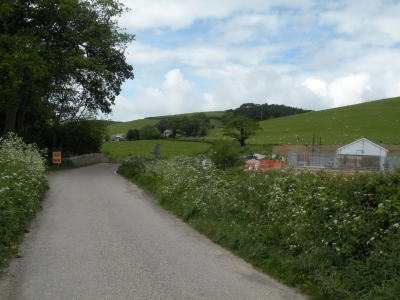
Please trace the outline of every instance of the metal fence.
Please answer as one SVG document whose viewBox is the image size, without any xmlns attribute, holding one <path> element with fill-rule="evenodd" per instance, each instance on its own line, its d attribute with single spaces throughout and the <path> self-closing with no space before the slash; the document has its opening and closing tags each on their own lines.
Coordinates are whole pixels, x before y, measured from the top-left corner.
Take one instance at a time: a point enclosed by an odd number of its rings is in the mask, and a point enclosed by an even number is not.
<svg viewBox="0 0 400 300">
<path fill-rule="evenodd" d="M 327 154 L 300 152 L 298 153 L 289 151 L 287 165 L 293 166 L 319 168 L 344 169 L 349 170 L 378 170 L 391 171 L 400 166 L 400 157 L 369 156 L 367 155 L 345 155 Z"/>
</svg>

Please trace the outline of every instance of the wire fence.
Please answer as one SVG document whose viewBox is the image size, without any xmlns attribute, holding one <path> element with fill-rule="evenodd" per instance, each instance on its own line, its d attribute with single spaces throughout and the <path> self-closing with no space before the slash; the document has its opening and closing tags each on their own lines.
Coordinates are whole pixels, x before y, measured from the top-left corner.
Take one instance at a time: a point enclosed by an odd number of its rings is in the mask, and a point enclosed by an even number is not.
<svg viewBox="0 0 400 300">
<path fill-rule="evenodd" d="M 304 167 L 337 169 L 354 170 L 367 170 L 376 171 L 380 170 L 385 171 L 393 171 L 395 168 L 400 167 L 400 158 L 398 157 L 375 156 L 361 155 L 347 155 L 327 154 L 303 152 L 289 152 L 287 164 L 291 166 Z"/>
</svg>

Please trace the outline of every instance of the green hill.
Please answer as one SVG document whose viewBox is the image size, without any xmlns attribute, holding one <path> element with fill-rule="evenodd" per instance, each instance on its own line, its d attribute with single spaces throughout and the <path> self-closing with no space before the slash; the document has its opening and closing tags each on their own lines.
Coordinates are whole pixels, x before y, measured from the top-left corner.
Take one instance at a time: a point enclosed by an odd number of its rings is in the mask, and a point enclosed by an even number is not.
<svg viewBox="0 0 400 300">
<path fill-rule="evenodd" d="M 267 120 L 259 123 L 264 130 L 258 133 L 257 136 L 248 141 L 249 144 L 269 144 L 296 145 L 296 137 L 300 137 L 299 144 L 312 144 L 312 136 L 315 135 L 315 144 L 318 144 L 321 138 L 323 144 L 346 144 L 354 141 L 362 137 L 366 138 L 377 144 L 381 141 L 386 144 L 400 144 L 400 97 L 380 100 L 354 105 L 319 111 L 315 111 L 297 115 Z M 222 138 L 222 129 L 217 129 L 209 132 L 207 138 Z"/>
<path fill-rule="evenodd" d="M 138 120 L 132 120 L 134 121 L 115 123 L 108 126 L 108 130 L 110 135 L 121 133 L 127 133 L 129 129 L 136 129 L 140 130 L 142 128 L 147 125 L 154 125 L 160 120 L 156 119 L 142 119 Z"/>
<path fill-rule="evenodd" d="M 299 145 L 312 144 L 312 139 L 313 133 L 315 138 L 315 144 L 318 144 L 321 138 L 323 144 L 327 145 L 334 144 L 346 144 L 358 139 L 364 137 L 379 145 L 381 140 L 384 144 L 400 144 L 400 97 L 385 99 L 320 111 L 316 111 L 290 116 L 266 120 L 259 123 L 264 130 L 260 132 L 255 137 L 248 141 L 249 144 L 269 144 L 296 145 L 296 138 L 300 136 Z M 159 119 L 171 117 L 172 116 L 163 116 L 128 122 L 112 124 L 108 126 L 110 134 L 121 133 L 125 133 L 130 129 L 139 129 L 146 125 L 153 125 L 157 123 Z M 211 139 L 222 139 L 222 122 L 218 119 L 225 112 L 206 112 L 213 124 L 215 122 L 217 129 L 210 130 L 206 138 Z"/>
<path fill-rule="evenodd" d="M 150 125 L 155 125 L 160 120 L 166 118 L 170 118 L 174 116 L 180 116 L 178 115 L 172 115 L 168 116 L 163 116 L 151 117 L 143 119 L 126 122 L 120 122 L 111 124 L 107 127 L 110 135 L 121 133 L 127 133 L 129 129 L 137 129 L 139 130 L 145 126 Z M 224 113 L 224 111 L 216 111 L 212 112 L 205 112 L 206 116 L 210 118 L 210 122 L 217 128 L 221 127 L 223 126 L 222 122 L 220 118 Z M 189 116 L 194 113 L 188 114 L 182 114 Z"/>
</svg>

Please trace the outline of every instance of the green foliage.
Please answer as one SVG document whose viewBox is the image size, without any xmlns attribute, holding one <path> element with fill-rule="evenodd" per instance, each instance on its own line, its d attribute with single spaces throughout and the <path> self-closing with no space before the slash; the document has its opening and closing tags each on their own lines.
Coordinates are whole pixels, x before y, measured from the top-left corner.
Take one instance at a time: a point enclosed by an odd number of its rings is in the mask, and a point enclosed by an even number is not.
<svg viewBox="0 0 400 300">
<path fill-rule="evenodd" d="M 9 134 L 6 139 L 0 139 L 0 243 L 0 266 L 4 266 L 8 257 L 16 253 L 17 245 L 22 239 L 23 234 L 28 230 L 30 220 L 34 217 L 36 213 L 40 208 L 40 202 L 48 189 L 47 181 L 43 175 L 45 169 L 45 165 L 42 153 L 36 146 L 23 143 L 22 139 L 13 134 Z"/>
<path fill-rule="evenodd" d="M 241 152 L 239 145 L 234 142 L 226 141 L 218 144 L 213 148 L 209 156 L 212 162 L 218 169 L 225 170 L 239 166 L 243 166 L 244 162 L 244 158 Z"/>
<path fill-rule="evenodd" d="M 48 148 L 54 148 L 56 143 L 70 142 L 70 140 L 58 142 L 60 126 L 76 126 L 67 124 L 82 119 L 87 119 L 98 112 L 109 114 L 122 84 L 127 79 L 133 79 L 132 66 L 126 63 L 125 52 L 126 45 L 134 39 L 134 35 L 126 34 L 118 25 L 117 19 L 125 10 L 122 4 L 117 1 L 91 1 L 71 0 L 58 2 L 50 1 L 13 1 L 7 0 L 0 6 L 0 80 L 0 128 L 4 133 L 15 132 L 33 140 L 45 143 Z M 74 149 L 75 154 L 83 150 Z M 48 140 L 44 135 L 51 136 Z"/>
<path fill-rule="evenodd" d="M 254 121 L 260 121 L 269 119 L 276 118 L 310 112 L 310 110 L 306 110 L 298 108 L 295 108 L 283 105 L 278 105 L 274 104 L 268 105 L 267 103 L 263 104 L 245 103 L 238 108 L 231 110 L 227 110 L 225 114 L 222 117 L 226 124 L 232 119 L 239 116 L 244 116 L 253 120 Z"/>
<path fill-rule="evenodd" d="M 99 153 L 104 140 L 107 133 L 106 131 L 107 125 L 105 122 L 97 120 L 81 120 L 77 121 L 70 122 L 60 126 L 58 131 L 59 137 L 57 140 L 57 144 L 54 145 L 54 148 L 59 150 L 63 152 L 69 153 L 69 155 L 78 155 L 92 153 Z"/>
<path fill-rule="evenodd" d="M 400 249 L 400 170 L 390 173 L 374 173 L 350 175 L 321 172 L 316 174 L 305 171 L 296 174 L 291 168 L 266 172 L 248 172 L 235 169 L 225 172 L 209 167 L 205 169 L 195 158 L 174 157 L 169 159 L 156 161 L 154 165 L 146 165 L 146 172 L 135 177 L 145 188 L 148 184 L 163 206 L 169 209 L 206 235 L 267 272 L 288 284 L 294 285 L 318 299 L 397 299 L 399 294 L 400 259 L 398 254 Z"/>
<path fill-rule="evenodd" d="M 246 117 L 242 116 L 238 116 L 227 123 L 223 130 L 223 135 L 231 137 L 239 142 L 241 147 L 245 146 L 245 141 L 256 134 L 256 131 L 261 130 L 260 124 Z"/>
<path fill-rule="evenodd" d="M 127 162 L 121 165 L 118 169 L 118 173 L 128 178 L 135 178 L 137 175 L 142 174 L 144 173 L 146 169 L 143 161 L 139 159 L 138 160 Z"/>
<path fill-rule="evenodd" d="M 155 124 L 155 126 L 158 130 L 161 133 L 159 134 L 163 134 L 167 129 L 168 123 L 169 121 L 170 120 L 165 118 L 160 120 Z"/>
<path fill-rule="evenodd" d="M 160 134 L 156 127 L 154 126 L 148 125 L 146 126 L 145 126 L 140 130 L 139 137 L 140 140 L 155 140 L 159 138 L 160 138 Z"/>
<path fill-rule="evenodd" d="M 138 138 L 138 133 L 139 133 L 137 129 L 129 129 L 126 136 L 126 139 L 129 141 L 137 140 Z"/>
</svg>

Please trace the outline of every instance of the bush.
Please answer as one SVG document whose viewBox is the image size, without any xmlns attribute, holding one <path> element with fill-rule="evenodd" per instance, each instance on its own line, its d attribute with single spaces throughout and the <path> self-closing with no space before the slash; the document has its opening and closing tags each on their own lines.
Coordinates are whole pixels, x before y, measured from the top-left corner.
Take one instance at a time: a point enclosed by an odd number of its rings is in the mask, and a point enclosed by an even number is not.
<svg viewBox="0 0 400 300">
<path fill-rule="evenodd" d="M 107 123 L 103 121 L 99 120 L 79 120 L 62 125 L 60 131 L 58 141 L 60 144 L 55 146 L 60 150 L 65 153 L 69 153 L 72 155 L 78 155 L 94 153 L 98 153 L 105 138 L 106 134 L 107 127 Z"/>
<path fill-rule="evenodd" d="M 210 159 L 215 166 L 219 169 L 224 170 L 235 167 L 242 166 L 244 163 L 244 159 L 242 155 L 240 147 L 236 143 L 232 142 L 225 141 L 216 145 L 214 149 L 210 152 Z"/>
<path fill-rule="evenodd" d="M 0 139 L 0 245 L 0 266 L 4 265 L 8 257 L 15 253 L 17 248 L 17 244 L 21 241 L 23 235 L 28 228 L 30 220 L 33 218 L 40 207 L 40 202 L 48 189 L 47 181 L 43 175 L 45 168 L 45 161 L 40 150 L 35 145 L 26 145 L 22 140 L 14 134 L 10 134 L 4 139 Z"/>
<path fill-rule="evenodd" d="M 129 129 L 126 136 L 126 139 L 129 141 L 137 140 L 138 138 L 138 130 L 136 129 Z"/>
<path fill-rule="evenodd" d="M 139 135 L 139 139 L 144 140 L 154 140 L 160 138 L 160 134 L 159 132 L 155 126 L 147 125 L 148 126 L 144 126 L 140 131 Z"/>
<path fill-rule="evenodd" d="M 144 173 L 146 169 L 143 161 L 139 159 L 130 162 L 126 162 L 119 167 L 117 172 L 125 177 L 133 179 L 134 178 L 138 175 Z"/>
</svg>

